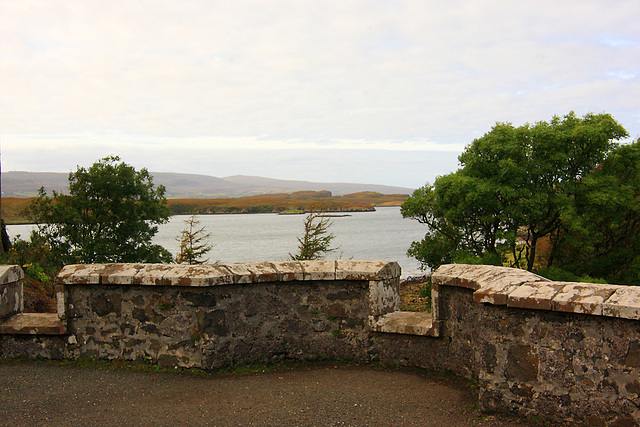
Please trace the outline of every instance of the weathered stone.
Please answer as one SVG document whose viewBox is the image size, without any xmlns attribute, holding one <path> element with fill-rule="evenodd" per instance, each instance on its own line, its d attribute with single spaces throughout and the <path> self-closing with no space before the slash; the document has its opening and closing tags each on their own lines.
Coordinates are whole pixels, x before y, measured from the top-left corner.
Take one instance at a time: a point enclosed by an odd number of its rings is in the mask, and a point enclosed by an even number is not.
<svg viewBox="0 0 640 427">
<path fill-rule="evenodd" d="M 99 285 L 102 272 L 110 265 L 108 264 L 90 264 L 88 265 L 80 264 L 78 265 L 67 265 L 58 273 L 57 278 L 58 283 L 67 284 L 87 284 L 91 283 Z"/>
<path fill-rule="evenodd" d="M 304 280 L 304 272 L 300 262 L 296 261 L 282 261 L 280 262 L 272 262 L 271 264 L 276 270 L 278 274 L 278 280 L 283 282 L 294 281 L 300 281 Z"/>
<path fill-rule="evenodd" d="M 507 364 L 505 369 L 505 373 L 507 380 L 514 380 L 526 382 L 534 381 L 538 378 L 539 359 L 533 352 L 533 348 L 529 345 L 514 345 L 509 348 L 507 359 Z"/>
<path fill-rule="evenodd" d="M 308 281 L 325 280 L 336 280 L 336 261 L 304 261 L 300 263 L 304 273 L 304 280 Z"/>
<path fill-rule="evenodd" d="M 91 300 L 91 305 L 96 314 L 100 316 L 105 316 L 111 313 L 120 314 L 120 307 L 121 299 L 117 296 L 95 295 Z"/>
<path fill-rule="evenodd" d="M 135 307 L 137 308 L 133 308 L 132 312 L 132 316 L 137 320 L 141 322 L 145 322 L 147 319 L 146 313 L 144 309 Z"/>
<path fill-rule="evenodd" d="M 625 366 L 635 368 L 640 368 L 640 343 L 636 342 L 630 342 L 628 348 L 627 352 L 624 358 L 623 362 Z"/>
<path fill-rule="evenodd" d="M 553 306 L 552 300 L 562 289 L 566 285 L 554 282 L 535 282 L 533 283 L 525 283 L 509 294 L 507 301 L 507 306 L 521 308 L 529 309 L 552 310 Z"/>
<path fill-rule="evenodd" d="M 375 316 L 380 316 L 398 310 L 400 304 L 399 289 L 399 278 L 395 279 L 369 282 L 369 314 Z"/>
<path fill-rule="evenodd" d="M 553 297 L 552 304 L 553 310 L 557 311 L 602 315 L 603 311 L 603 303 L 612 296 L 614 292 L 618 290 L 621 286 L 583 283 L 566 283 L 564 287 Z"/>
<path fill-rule="evenodd" d="M 143 268 L 137 271 L 133 278 L 133 284 L 140 285 L 148 285 L 161 286 L 169 284 L 165 282 L 164 275 L 174 267 L 172 265 L 164 264 L 145 264 Z"/>
<path fill-rule="evenodd" d="M 251 273 L 253 278 L 253 282 L 257 283 L 264 282 L 276 282 L 280 279 L 277 271 L 271 263 L 267 262 L 253 262 L 251 263 L 245 263 L 244 265 Z"/>
<path fill-rule="evenodd" d="M 234 283 L 234 277 L 227 269 L 221 266 L 211 265 L 172 265 L 171 268 L 164 273 L 163 278 L 164 282 L 169 286 L 192 287 L 203 287 L 212 286 L 229 285 Z"/>
<path fill-rule="evenodd" d="M 349 316 L 348 312 L 344 305 L 340 303 L 334 303 L 326 305 L 321 310 L 329 317 L 341 318 L 345 318 Z"/>
<path fill-rule="evenodd" d="M 527 271 L 503 267 L 483 265 L 450 264 L 441 266 L 432 275 L 432 282 L 442 285 L 464 287 L 477 291 L 477 296 L 474 295 L 475 300 L 480 303 L 489 303 L 501 305 L 506 304 L 506 296 L 521 284 L 527 282 L 548 281 L 547 279 Z"/>
<path fill-rule="evenodd" d="M 217 302 L 215 295 L 212 293 L 204 291 L 204 292 L 187 292 L 180 293 L 182 297 L 193 305 L 203 307 L 212 307 L 216 306 Z"/>
<path fill-rule="evenodd" d="M 4 283 L 0 284 L 0 319 L 7 318 L 22 312 L 23 310 L 23 285 L 21 279 L 14 282 Z"/>
<path fill-rule="evenodd" d="M 491 343 L 486 343 L 483 350 L 482 357 L 483 367 L 486 371 L 493 374 L 497 365 L 496 350 L 496 346 Z"/>
<path fill-rule="evenodd" d="M 430 336 L 438 336 L 438 331 L 434 328 L 431 313 L 411 312 L 396 311 L 385 315 L 379 318 L 370 317 L 370 327 L 373 331 L 380 332 L 402 334 Z"/>
<path fill-rule="evenodd" d="M 62 335 L 67 333 L 66 322 L 59 319 L 56 313 L 21 313 L 0 321 L 0 334 L 16 334 L 39 335 Z"/>
<path fill-rule="evenodd" d="M 254 279 L 252 272 L 243 264 L 224 264 L 223 268 L 227 269 L 233 276 L 233 283 L 238 284 L 253 283 Z"/>
<path fill-rule="evenodd" d="M 158 365 L 162 367 L 169 368 L 180 366 L 180 362 L 178 358 L 172 355 L 164 354 L 163 354 L 158 357 Z"/>
<path fill-rule="evenodd" d="M 338 300 L 340 301 L 344 301 L 356 299 L 361 296 L 361 292 L 355 290 L 343 290 L 332 293 L 328 293 L 326 296 L 327 300 L 332 301 Z"/>
<path fill-rule="evenodd" d="M 399 277 L 401 273 L 398 264 L 394 262 L 380 261 L 341 260 L 336 260 L 335 268 L 336 276 L 336 280 L 381 280 Z"/>
<path fill-rule="evenodd" d="M 203 324 L 204 332 L 210 335 L 221 336 L 227 336 L 229 333 L 229 329 L 227 326 L 226 316 L 224 310 L 213 310 L 206 313 L 204 317 L 204 322 Z"/>
<path fill-rule="evenodd" d="M 24 274 L 23 269 L 16 265 L 0 265 L 0 285 L 4 285 L 19 282 L 23 280 Z"/>
<path fill-rule="evenodd" d="M 134 264 L 110 264 L 100 273 L 100 279 L 102 284 L 115 285 L 130 285 L 134 284 L 135 278 L 138 273 L 145 268 L 145 264 Z"/>
<path fill-rule="evenodd" d="M 609 299 L 603 303 L 603 315 L 606 316 L 630 319 L 640 320 L 640 286 L 624 286 L 617 289 Z"/>
<path fill-rule="evenodd" d="M 479 283 L 479 287 L 474 293 L 474 300 L 478 303 L 489 303 L 495 305 L 506 305 L 510 294 L 516 290 L 524 283 L 529 282 L 548 282 L 548 280 L 527 271 L 519 270 L 512 273 L 502 271 L 499 277 L 497 276 L 489 280 Z"/>
</svg>

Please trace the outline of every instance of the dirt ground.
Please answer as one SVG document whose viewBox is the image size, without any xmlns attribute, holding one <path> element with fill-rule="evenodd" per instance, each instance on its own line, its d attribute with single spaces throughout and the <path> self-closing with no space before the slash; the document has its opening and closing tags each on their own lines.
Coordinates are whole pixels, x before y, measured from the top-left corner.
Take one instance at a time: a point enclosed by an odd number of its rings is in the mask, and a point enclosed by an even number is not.
<svg viewBox="0 0 640 427">
<path fill-rule="evenodd" d="M 80 367 L 57 362 L 6 362 L 0 362 L 0 426 L 79 426 L 83 425 L 164 426 L 184 425 L 239 426 L 525 426 L 524 422 L 503 417 L 479 414 L 471 390 L 462 383 L 423 371 L 351 365 L 345 366 L 321 365 L 283 369 L 261 373 L 200 374 L 173 372 L 156 372 L 98 367 Z"/>
</svg>

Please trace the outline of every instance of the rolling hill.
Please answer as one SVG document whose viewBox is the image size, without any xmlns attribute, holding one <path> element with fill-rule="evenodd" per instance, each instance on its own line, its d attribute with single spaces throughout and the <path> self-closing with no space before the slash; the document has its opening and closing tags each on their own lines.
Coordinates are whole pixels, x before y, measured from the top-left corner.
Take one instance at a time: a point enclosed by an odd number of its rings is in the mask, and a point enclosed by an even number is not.
<svg viewBox="0 0 640 427">
<path fill-rule="evenodd" d="M 304 181 L 274 179 L 261 177 L 240 175 L 222 178 L 205 175 L 159 172 L 151 172 L 154 178 L 154 183 L 164 185 L 166 189 L 166 195 L 167 199 L 180 198 L 224 198 L 279 193 L 290 193 L 300 191 L 330 191 L 333 195 L 338 196 L 361 192 L 375 192 L 383 194 L 410 194 L 413 190 L 409 188 L 369 184 L 337 183 L 324 183 Z M 2 197 L 35 197 L 39 188 L 43 186 L 50 194 L 52 189 L 58 192 L 66 192 L 69 174 L 62 173 L 9 171 L 11 172 L 2 172 Z"/>
</svg>

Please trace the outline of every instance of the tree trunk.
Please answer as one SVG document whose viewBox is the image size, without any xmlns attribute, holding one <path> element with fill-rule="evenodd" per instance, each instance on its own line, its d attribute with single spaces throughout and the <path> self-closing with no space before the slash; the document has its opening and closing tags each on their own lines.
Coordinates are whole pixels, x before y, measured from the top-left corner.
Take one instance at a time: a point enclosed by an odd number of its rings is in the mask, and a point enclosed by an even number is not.
<svg viewBox="0 0 640 427">
<path fill-rule="evenodd" d="M 531 239 L 529 256 L 527 260 L 527 270 L 529 271 L 533 271 L 536 253 L 536 249 L 538 237 L 536 235 L 532 235 Z"/>
</svg>

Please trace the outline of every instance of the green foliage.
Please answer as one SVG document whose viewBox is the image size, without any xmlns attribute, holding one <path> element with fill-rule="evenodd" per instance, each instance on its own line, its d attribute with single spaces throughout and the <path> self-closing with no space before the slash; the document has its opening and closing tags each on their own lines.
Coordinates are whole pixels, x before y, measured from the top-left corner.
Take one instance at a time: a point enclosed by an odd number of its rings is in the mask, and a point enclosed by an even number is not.
<svg viewBox="0 0 640 427">
<path fill-rule="evenodd" d="M 12 243 L 11 247 L 7 252 L 0 254 L 0 263 L 7 265 L 20 265 L 25 273 L 24 288 L 24 304 L 26 312 L 51 312 L 55 310 L 54 279 L 61 267 L 59 260 L 52 254 L 43 238 L 33 231 L 29 241 L 21 240 L 18 235 Z"/>
<path fill-rule="evenodd" d="M 214 247 L 206 241 L 211 237 L 211 234 L 205 232 L 205 227 L 198 227 L 200 222 L 197 219 L 195 215 L 192 215 L 185 220 L 185 227 L 176 239 L 180 244 L 180 251 L 174 261 L 179 264 L 187 264 L 191 265 L 198 264 L 203 264 L 209 260 L 202 258 Z"/>
<path fill-rule="evenodd" d="M 567 271 L 555 266 L 549 266 L 536 271 L 536 275 L 537 274 L 544 277 L 550 280 L 562 282 L 573 282 L 594 283 L 605 284 L 609 282 L 605 279 L 595 278 L 591 277 L 587 275 L 579 276 L 571 272 Z"/>
<path fill-rule="evenodd" d="M 289 254 L 292 260 L 314 260 L 323 259 L 326 254 L 335 250 L 338 248 L 331 248 L 331 243 L 335 237 L 329 230 L 333 222 L 328 218 L 322 217 L 320 213 L 313 212 L 306 215 L 304 222 L 304 235 L 298 238 L 299 245 L 297 254 Z"/>
<path fill-rule="evenodd" d="M 640 148 L 638 142 L 622 146 L 614 141 L 627 137 L 627 131 L 608 114 L 588 114 L 581 118 L 571 113 L 561 117 L 555 116 L 551 121 L 516 127 L 508 123 L 498 123 L 484 136 L 473 141 L 459 157 L 461 168 L 456 172 L 437 178 L 434 183 L 417 190 L 402 206 L 402 216 L 414 218 L 430 227 L 424 239 L 411 245 L 408 253 L 417 258 L 425 267 L 436 268 L 443 263 L 456 262 L 502 264 L 529 269 L 557 266 L 580 277 L 602 277 L 617 283 L 640 283 L 640 277 Z"/>
<path fill-rule="evenodd" d="M 44 238 L 51 251 L 64 263 L 133 262 L 172 262 L 171 254 L 162 247 L 152 244 L 151 240 L 157 231 L 157 225 L 167 222 L 169 213 L 164 195 L 165 189 L 161 186 L 155 187 L 146 168 L 138 171 L 123 162 L 117 157 L 106 157 L 87 169 L 81 167 L 69 175 L 69 194 L 61 194 L 54 191 L 52 197 L 47 196 L 44 187 L 40 189 L 39 195 L 32 203 L 27 212 L 31 219 L 38 224 L 38 234 Z"/>
</svg>

